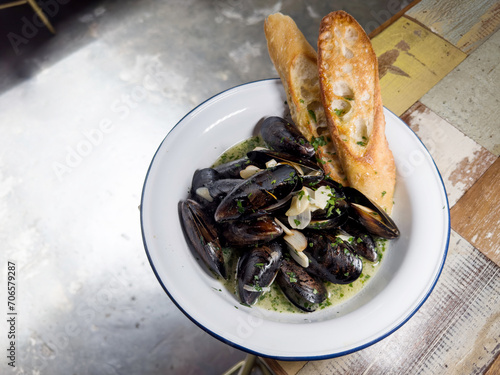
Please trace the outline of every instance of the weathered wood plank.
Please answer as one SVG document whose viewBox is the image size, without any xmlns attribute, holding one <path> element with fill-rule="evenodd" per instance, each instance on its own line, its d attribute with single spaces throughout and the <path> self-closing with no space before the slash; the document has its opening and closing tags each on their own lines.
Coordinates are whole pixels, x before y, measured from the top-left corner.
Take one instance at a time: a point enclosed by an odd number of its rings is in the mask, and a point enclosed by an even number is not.
<svg viewBox="0 0 500 375">
<path fill-rule="evenodd" d="M 496 0 L 454 1 L 446 0 L 423 0 L 418 4 L 411 8 L 406 14 L 420 22 L 468 54 L 474 50 L 500 28 L 500 2 Z"/>
<path fill-rule="evenodd" d="M 468 137 L 421 103 L 419 101 L 400 117 L 420 138 L 431 154 L 442 176 L 447 192 L 450 207 L 452 207 L 495 161 L 497 157 Z"/>
<path fill-rule="evenodd" d="M 462 63 L 424 95 L 420 100 L 425 105 L 487 149 L 496 155 L 500 155 L 500 84 L 500 67 L 498 63 L 500 58 L 500 31 L 497 31 Z"/>
<path fill-rule="evenodd" d="M 500 351 L 500 297 L 500 268 L 456 233 L 452 232 L 447 260 L 440 278 L 434 290 L 422 307 L 404 326 L 390 336 L 376 344 L 361 351 L 342 357 L 329 360 L 308 362 L 297 375 L 310 375 L 317 374 L 330 375 L 342 373 L 351 374 L 430 374 L 482 374 L 486 371 Z"/>
<path fill-rule="evenodd" d="M 384 105 L 399 116 L 418 100 L 447 74 L 455 68 L 466 56 L 463 52 L 430 31 L 405 17 L 402 17 L 393 24 L 371 40 L 378 58 L 381 90 Z"/>
<path fill-rule="evenodd" d="M 497 357 L 495 361 L 491 364 L 487 371 L 485 375 L 496 375 L 500 374 L 500 355 L 497 355 Z"/>
<path fill-rule="evenodd" d="M 500 266 L 500 202 L 499 198 L 500 194 L 500 157 L 496 161 L 467 193 L 457 203 L 451 210 L 451 222 L 452 228 Z"/>
<path fill-rule="evenodd" d="M 278 361 L 271 359 L 267 358 L 263 358 L 264 361 L 275 374 L 276 375 L 296 375 L 302 368 L 307 362 L 303 361 Z"/>
</svg>

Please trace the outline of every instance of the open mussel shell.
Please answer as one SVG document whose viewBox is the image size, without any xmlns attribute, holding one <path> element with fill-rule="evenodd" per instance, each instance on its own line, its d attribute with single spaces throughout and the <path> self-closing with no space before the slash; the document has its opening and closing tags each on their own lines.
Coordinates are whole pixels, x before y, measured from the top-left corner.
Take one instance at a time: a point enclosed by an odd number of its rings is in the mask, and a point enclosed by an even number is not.
<svg viewBox="0 0 500 375">
<path fill-rule="evenodd" d="M 269 161 L 274 159 L 278 163 L 290 165 L 297 169 L 299 175 L 304 182 L 304 184 L 309 183 L 317 183 L 324 178 L 324 173 L 321 167 L 313 161 L 295 156 L 290 154 L 265 149 L 263 150 L 255 150 L 247 153 L 248 158 L 259 168 L 266 168 L 266 163 Z"/>
<path fill-rule="evenodd" d="M 294 168 L 288 165 L 278 165 L 278 166 L 266 169 L 245 180 L 239 185 L 234 188 L 220 203 L 215 212 L 215 221 L 220 222 L 237 219 L 243 216 L 248 215 L 260 209 L 265 209 L 269 207 L 274 207 L 278 202 L 282 202 L 286 203 L 286 198 L 295 190 L 300 189 L 301 185 L 300 181 Z"/>
<path fill-rule="evenodd" d="M 227 179 L 240 178 L 240 172 L 249 166 L 253 164 L 249 158 L 245 156 L 245 157 L 216 166 L 213 169 L 217 171 L 222 178 Z"/>
<path fill-rule="evenodd" d="M 256 219 L 243 221 L 241 220 L 225 222 L 221 224 L 221 234 L 226 242 L 227 245 L 239 247 L 248 246 L 265 243 L 277 238 L 283 234 L 283 228 L 277 224 L 273 217 L 268 215 L 264 216 L 258 217 Z"/>
<path fill-rule="evenodd" d="M 266 289 L 271 285 L 275 278 L 282 260 L 282 245 L 277 241 L 257 247 L 247 249 L 239 259 L 237 267 L 237 282 L 238 294 L 242 303 L 250 305 L 253 305 Z"/>
<path fill-rule="evenodd" d="M 204 208 L 198 202 L 188 199 L 179 203 L 179 210 L 181 218 L 181 222 L 189 243 L 199 255 L 210 270 L 225 279 L 227 278 L 227 274 L 217 229 L 211 217 L 205 213 Z"/>
<path fill-rule="evenodd" d="M 363 267 L 362 261 L 356 256 L 354 251 L 347 242 L 344 241 L 339 237 L 324 233 L 319 233 L 311 231 L 306 234 L 309 245 L 304 252 L 308 257 L 310 262 L 307 271 L 323 280 L 338 284 L 347 284 L 356 280 L 361 274 Z"/>
<path fill-rule="evenodd" d="M 322 281 L 306 272 L 304 268 L 300 266 L 292 259 L 283 259 L 276 280 L 280 288 L 290 302 L 300 309 L 307 312 L 315 311 L 321 303 L 325 301 L 328 295 L 326 288 Z"/>
<path fill-rule="evenodd" d="M 312 158 L 315 154 L 315 150 L 314 148 L 294 125 L 280 117 L 274 116 L 266 118 L 261 124 L 260 133 L 262 138 L 269 148 L 276 151 L 282 152 L 304 158 Z"/>
<path fill-rule="evenodd" d="M 305 229 L 318 230 L 318 231 L 335 229 L 342 225 L 342 223 L 346 220 L 347 216 L 348 215 L 340 215 L 333 218 L 325 219 L 319 219 L 311 220 Z"/>
<path fill-rule="evenodd" d="M 342 231 L 353 238 L 350 244 L 351 246 L 358 255 L 372 262 L 378 261 L 378 255 L 376 243 L 371 235 L 367 233 L 365 229 L 358 222 L 353 219 L 349 217 L 340 227 L 341 231 Z"/>
<path fill-rule="evenodd" d="M 388 239 L 393 239 L 399 237 L 400 232 L 396 224 L 386 212 L 379 206 L 356 189 L 351 187 L 344 187 L 344 192 L 351 208 L 351 214 L 355 220 L 365 227 L 367 231 L 374 235 Z"/>
</svg>

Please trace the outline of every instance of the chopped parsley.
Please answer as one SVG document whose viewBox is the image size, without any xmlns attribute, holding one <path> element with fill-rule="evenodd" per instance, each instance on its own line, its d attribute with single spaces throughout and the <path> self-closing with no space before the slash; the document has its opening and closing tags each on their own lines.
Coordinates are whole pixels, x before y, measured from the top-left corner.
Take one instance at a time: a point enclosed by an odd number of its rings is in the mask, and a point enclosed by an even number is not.
<svg viewBox="0 0 500 375">
<path fill-rule="evenodd" d="M 296 276 L 294 272 L 286 272 L 286 273 L 289 277 L 289 281 L 292 282 L 297 282 L 297 280 Z"/>
<path fill-rule="evenodd" d="M 344 110 L 336 109 L 334 109 L 334 111 L 336 114 L 336 115 L 340 117 L 341 116 L 344 114 Z"/>
<path fill-rule="evenodd" d="M 243 206 L 243 204 L 241 200 L 237 200 L 237 207 L 238 213 L 242 214 L 243 212 L 244 214 L 245 210 Z"/>
<path fill-rule="evenodd" d="M 298 193 L 298 199 L 301 200 L 305 194 L 304 190 L 300 190 Z"/>
<path fill-rule="evenodd" d="M 324 146 L 326 145 L 328 141 L 324 136 L 316 137 L 313 136 L 311 140 L 311 144 L 314 148 L 316 151 L 320 146 Z"/>
<path fill-rule="evenodd" d="M 317 122 L 316 116 L 314 111 L 312 110 L 308 110 L 308 112 L 311 117 L 314 121 L 315 122 Z"/>
</svg>

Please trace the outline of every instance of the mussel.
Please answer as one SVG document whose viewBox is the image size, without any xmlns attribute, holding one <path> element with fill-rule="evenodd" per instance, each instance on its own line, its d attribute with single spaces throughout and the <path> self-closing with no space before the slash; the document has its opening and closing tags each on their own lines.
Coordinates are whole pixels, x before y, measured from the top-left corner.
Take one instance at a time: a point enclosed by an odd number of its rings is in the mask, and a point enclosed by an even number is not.
<svg viewBox="0 0 500 375">
<path fill-rule="evenodd" d="M 319 233 L 311 231 L 306 234 L 309 245 L 304 252 L 309 257 L 309 266 L 306 271 L 324 280 L 339 284 L 347 284 L 356 280 L 361 274 L 363 267 L 362 261 L 355 255 L 354 251 L 347 242 L 338 237 L 325 233 Z"/>
<path fill-rule="evenodd" d="M 306 272 L 304 268 L 300 266 L 291 259 L 283 259 L 276 280 L 279 286 L 289 301 L 301 310 L 308 312 L 315 311 L 321 303 L 325 301 L 328 295 L 326 288 L 322 281 Z"/>
<path fill-rule="evenodd" d="M 314 162 L 308 159 L 305 159 L 286 153 L 269 150 L 254 150 L 247 153 L 248 158 L 259 168 L 266 168 L 268 162 L 274 160 L 278 163 L 291 165 L 296 169 L 301 179 L 306 183 L 310 184 L 319 183 L 324 177 L 324 172 L 320 166 Z"/>
<path fill-rule="evenodd" d="M 349 217 L 340 227 L 343 232 L 352 237 L 352 242 L 349 242 L 351 246 L 357 254 L 370 261 L 374 262 L 378 260 L 377 246 L 372 236 L 366 232 L 362 226 L 358 222 L 353 219 Z"/>
<path fill-rule="evenodd" d="M 259 172 L 246 180 L 242 180 L 242 183 L 234 188 L 219 204 L 215 212 L 215 221 L 220 222 L 234 220 L 258 210 L 274 206 L 278 203 L 285 202 L 292 192 L 301 186 L 295 169 L 288 165 L 279 165 Z"/>
<path fill-rule="evenodd" d="M 400 233 L 398 228 L 395 223 L 387 213 L 379 206 L 355 188 L 349 187 L 344 187 L 344 192 L 351 208 L 351 216 L 362 224 L 366 229 L 370 233 L 377 236 L 388 239 L 393 239 L 399 237 Z"/>
<path fill-rule="evenodd" d="M 277 224 L 273 217 L 265 215 L 251 220 L 246 220 L 230 221 L 221 223 L 221 233 L 226 242 L 226 245 L 240 247 L 247 246 L 251 246 L 268 242 L 279 237 L 283 234 L 283 228 Z"/>
<path fill-rule="evenodd" d="M 188 199 L 179 203 L 179 210 L 184 231 L 191 245 L 200 256 L 208 267 L 210 269 L 218 275 L 225 279 L 227 278 L 227 273 L 222 250 L 217 229 L 213 220 L 210 216 L 206 214 L 202 206 L 198 202 Z"/>
<path fill-rule="evenodd" d="M 242 303 L 253 305 L 264 291 L 266 291 L 274 280 L 280 266 L 282 258 L 282 245 L 275 241 L 268 244 L 263 245 L 259 247 L 254 247 L 244 252 L 239 259 L 237 267 L 238 294 Z"/>
<path fill-rule="evenodd" d="M 203 168 L 195 171 L 193 175 L 189 198 L 194 200 L 201 204 L 206 210 L 212 213 L 214 212 L 220 201 L 221 200 L 216 200 L 210 195 L 209 190 L 207 186 L 217 181 L 221 178 L 218 172 L 211 168 Z"/>
<path fill-rule="evenodd" d="M 283 152 L 303 158 L 312 158 L 315 154 L 315 149 L 300 132 L 296 127 L 281 117 L 273 116 L 265 119 L 262 123 L 260 129 L 260 133 L 265 143 L 272 149 L 276 151 Z"/>
<path fill-rule="evenodd" d="M 240 172 L 253 163 L 249 158 L 245 156 L 245 157 L 225 163 L 214 167 L 213 169 L 217 171 L 222 178 L 227 179 L 240 178 Z"/>
<path fill-rule="evenodd" d="M 207 184 L 206 186 L 208 193 L 212 199 L 219 202 L 223 198 L 234 189 L 237 185 L 241 184 L 242 180 L 240 179 L 219 179 L 221 180 L 216 180 Z"/>
</svg>

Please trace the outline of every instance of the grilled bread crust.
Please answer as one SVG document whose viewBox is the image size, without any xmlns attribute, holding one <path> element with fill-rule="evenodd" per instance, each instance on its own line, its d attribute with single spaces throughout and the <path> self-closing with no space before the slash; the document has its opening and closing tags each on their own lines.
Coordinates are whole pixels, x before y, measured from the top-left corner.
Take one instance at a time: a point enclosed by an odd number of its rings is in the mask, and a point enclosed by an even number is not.
<svg viewBox="0 0 500 375">
<path fill-rule="evenodd" d="M 378 62 L 370 41 L 363 29 L 352 16 L 343 11 L 335 11 L 324 17 L 321 23 L 318 41 L 318 67 L 321 97 L 329 129 L 349 185 L 359 190 L 375 202 L 390 214 L 392 209 L 396 175 L 394 160 L 385 135 L 385 122 L 378 75 Z"/>
<path fill-rule="evenodd" d="M 321 100 L 317 63 L 317 54 L 315 50 L 308 42 L 295 23 L 291 18 L 280 13 L 276 13 L 267 17 L 264 27 L 270 57 L 280 77 L 286 92 L 288 104 L 292 119 L 303 135 L 316 147 L 316 155 L 326 174 L 336 181 L 346 185 L 346 180 L 331 137 Z"/>
</svg>

